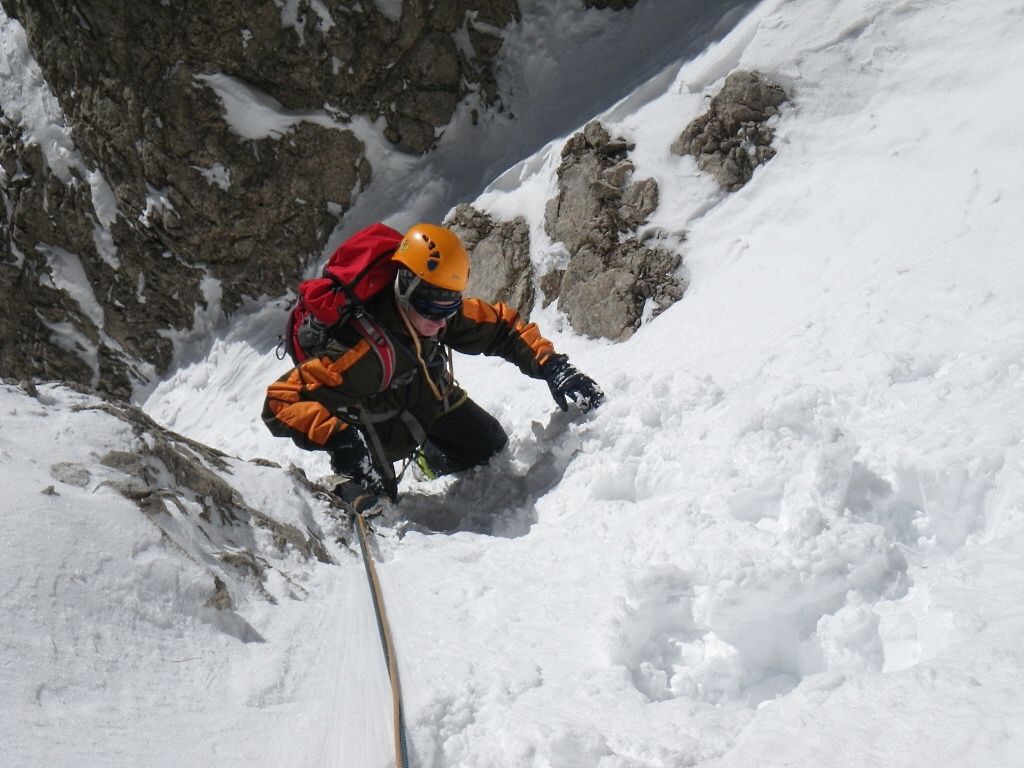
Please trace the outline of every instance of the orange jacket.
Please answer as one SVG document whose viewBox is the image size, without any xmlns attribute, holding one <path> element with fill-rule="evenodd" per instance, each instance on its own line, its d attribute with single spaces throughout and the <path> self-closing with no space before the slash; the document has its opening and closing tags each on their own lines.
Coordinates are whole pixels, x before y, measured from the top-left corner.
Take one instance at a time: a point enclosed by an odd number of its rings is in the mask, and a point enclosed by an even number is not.
<svg viewBox="0 0 1024 768">
<path fill-rule="evenodd" d="M 370 420 L 379 434 L 389 459 L 396 461 L 406 457 L 421 443 L 422 433 L 428 431 L 434 420 L 467 397 L 448 374 L 449 348 L 467 354 L 484 354 L 502 357 L 533 378 L 540 378 L 540 366 L 555 352 L 550 341 L 542 337 L 535 323 L 525 323 L 516 311 L 501 303 L 493 305 L 475 298 L 466 298 L 459 313 L 449 320 L 438 339 L 420 339 L 422 362 L 418 357 L 390 290 L 372 300 L 366 310 L 383 326 L 396 352 L 396 362 L 390 386 L 380 391 L 385 371 L 368 343 L 352 326 L 336 329 L 323 357 L 307 361 L 270 384 L 261 417 L 274 435 L 290 437 L 298 446 L 307 450 L 331 450 L 342 431 Z M 435 389 L 446 396 L 438 400 Z"/>
</svg>

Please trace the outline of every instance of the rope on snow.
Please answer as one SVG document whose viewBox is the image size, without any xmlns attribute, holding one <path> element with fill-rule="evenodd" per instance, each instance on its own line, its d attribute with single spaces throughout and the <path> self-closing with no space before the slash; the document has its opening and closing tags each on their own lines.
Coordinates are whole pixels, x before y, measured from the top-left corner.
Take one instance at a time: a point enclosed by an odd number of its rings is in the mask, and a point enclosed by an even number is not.
<svg viewBox="0 0 1024 768">
<path fill-rule="evenodd" d="M 364 517 L 358 513 L 352 512 L 359 535 L 360 547 L 368 580 L 392 689 L 394 736 L 396 763 L 397 768 L 409 768 L 404 719 L 401 701 L 397 662 L 385 611 L 380 585 L 367 541 L 367 527 Z"/>
</svg>

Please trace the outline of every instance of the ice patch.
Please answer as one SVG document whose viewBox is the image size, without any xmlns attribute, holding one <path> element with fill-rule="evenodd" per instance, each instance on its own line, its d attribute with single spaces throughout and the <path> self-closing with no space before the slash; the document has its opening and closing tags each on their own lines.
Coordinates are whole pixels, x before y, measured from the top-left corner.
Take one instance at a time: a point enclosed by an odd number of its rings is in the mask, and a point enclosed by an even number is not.
<svg viewBox="0 0 1024 768">
<path fill-rule="evenodd" d="M 286 110 L 277 100 L 242 80 L 222 73 L 195 76 L 196 81 L 214 90 L 225 109 L 225 120 L 230 130 L 245 139 L 279 138 L 291 132 L 299 122 L 309 122 L 331 128 L 341 128 L 324 110 L 300 111 Z"/>
<path fill-rule="evenodd" d="M 93 292 L 80 258 L 76 255 L 56 246 L 40 243 L 36 247 L 46 258 L 52 280 L 55 287 L 64 291 L 75 300 L 83 314 L 98 328 L 102 329 L 104 324 L 104 313 Z"/>
<path fill-rule="evenodd" d="M 231 188 L 230 170 L 220 162 L 216 162 L 208 168 L 204 169 L 197 166 L 191 166 L 196 170 L 211 184 L 218 186 L 222 190 L 227 191 Z"/>
</svg>

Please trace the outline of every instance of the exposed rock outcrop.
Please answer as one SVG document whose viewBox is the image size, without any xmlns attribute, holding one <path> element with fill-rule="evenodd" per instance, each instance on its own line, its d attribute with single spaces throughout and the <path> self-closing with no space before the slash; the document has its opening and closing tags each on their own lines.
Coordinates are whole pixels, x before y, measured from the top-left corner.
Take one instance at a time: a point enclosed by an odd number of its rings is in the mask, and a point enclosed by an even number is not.
<svg viewBox="0 0 1024 768">
<path fill-rule="evenodd" d="M 261 637 L 234 609 L 253 601 L 279 602 L 283 599 L 301 599 L 308 593 L 302 584 L 311 567 L 350 556 L 346 543 L 352 533 L 351 521 L 332 496 L 315 487 L 295 468 L 285 471 L 267 460 L 242 461 L 162 428 L 135 406 L 113 402 L 71 385 L 15 383 L 0 379 L 6 403 L 19 403 L 14 412 L 22 412 L 19 429 L 36 420 L 45 434 L 66 436 L 60 459 L 49 465 L 50 484 L 39 488 L 40 493 L 64 499 L 53 514 L 70 514 L 82 523 L 105 503 L 115 507 L 114 492 L 134 504 L 159 533 L 171 556 L 191 561 L 187 570 L 208 574 L 208 591 L 199 584 L 181 591 L 171 584 L 165 599 L 176 602 L 175 607 L 247 642 Z M 153 546 L 151 534 L 132 529 L 144 551 Z M 60 428 L 45 427 L 42 421 L 59 420 Z M 89 437 L 103 436 L 101 442 L 89 442 Z M 75 500 L 89 499 L 80 509 Z"/>
<path fill-rule="evenodd" d="M 638 0 L 583 0 L 586 7 L 591 8 L 608 9 L 617 11 L 632 8 L 637 4 Z"/>
<path fill-rule="evenodd" d="M 88 249 L 95 251 L 93 240 L 95 220 L 86 214 L 92 210 L 89 185 L 77 174 L 66 185 L 48 169 L 39 145 L 24 145 L 21 132 L 5 122 L 0 122 L 0 174 L 6 199 L 0 207 L 0 293 L 4 298 L 0 306 L 0 375 L 26 379 L 39 378 L 94 383 L 100 373 L 105 374 L 109 388 L 125 396 L 129 390 L 128 377 L 110 356 L 108 347 L 99 348 L 99 332 L 86 300 L 73 298 L 61 285 L 61 267 L 74 271 L 77 257 L 69 255 Z"/>
<path fill-rule="evenodd" d="M 529 226 L 524 218 L 495 222 L 489 214 L 479 211 L 468 205 L 459 205 L 446 225 L 461 238 L 471 255 L 472 268 L 467 289 L 467 294 L 493 302 L 500 301 L 519 311 L 524 318 L 528 318 L 533 309 L 535 298 L 534 273 L 530 257 Z"/>
<path fill-rule="evenodd" d="M 735 71 L 727 77 L 720 92 L 712 98 L 708 112 L 692 121 L 671 146 L 673 153 L 694 155 L 701 169 L 712 174 L 723 188 L 733 192 L 750 180 L 755 169 L 775 156 L 776 150 L 771 146 L 774 136 L 774 129 L 765 123 L 780 111 L 778 107 L 789 99 L 780 85 L 764 79 L 758 72 Z"/>
<path fill-rule="evenodd" d="M 222 561 L 237 565 L 229 556 L 230 551 L 251 551 L 256 545 L 255 539 L 264 532 L 269 536 L 268 544 L 281 551 L 292 550 L 304 559 L 314 558 L 322 562 L 332 562 L 319 530 L 301 530 L 293 525 L 283 523 L 247 504 L 228 478 L 239 461 L 208 447 L 163 428 L 135 407 L 119 403 L 94 406 L 129 424 L 137 437 L 136 451 L 108 451 L 101 459 L 102 464 L 123 474 L 125 478 L 110 484 L 149 515 L 170 515 L 172 508 L 189 520 L 191 525 L 203 532 L 205 540 L 211 544 L 220 541 L 224 551 L 211 551 Z M 251 565 L 246 568 L 258 577 L 266 568 L 255 569 Z"/>
<path fill-rule="evenodd" d="M 565 144 L 558 172 L 560 194 L 548 202 L 545 213 L 545 229 L 552 239 L 563 242 L 570 256 L 564 273 L 546 276 L 542 281 L 546 301 L 557 299 L 574 329 L 589 336 L 621 340 L 629 337 L 639 326 L 649 299 L 652 318 L 683 296 L 686 278 L 679 274 L 680 257 L 666 249 L 639 241 L 636 233 L 658 206 L 658 187 L 654 179 L 631 180 L 634 168 L 627 155 L 634 146 L 620 138 L 613 139 L 600 123 L 594 120 Z"/>
</svg>

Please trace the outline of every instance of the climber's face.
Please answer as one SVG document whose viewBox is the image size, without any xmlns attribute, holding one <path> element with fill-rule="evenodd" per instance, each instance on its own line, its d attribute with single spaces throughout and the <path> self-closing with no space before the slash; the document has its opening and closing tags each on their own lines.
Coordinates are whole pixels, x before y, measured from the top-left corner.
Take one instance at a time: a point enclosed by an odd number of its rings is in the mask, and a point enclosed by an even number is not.
<svg viewBox="0 0 1024 768">
<path fill-rule="evenodd" d="M 438 334 L 445 328 L 447 321 L 447 317 L 432 318 L 428 318 L 418 312 L 415 306 L 410 306 L 408 314 L 411 323 L 413 327 L 420 336 L 427 337 L 432 337 Z M 457 310 L 457 304 L 454 309 Z"/>
</svg>

